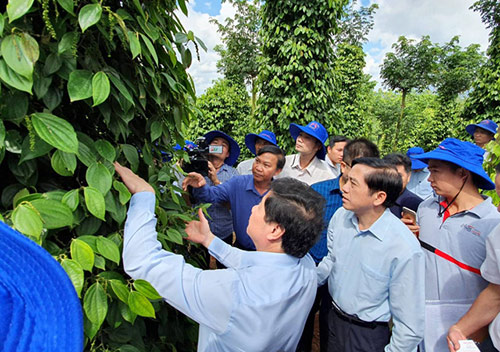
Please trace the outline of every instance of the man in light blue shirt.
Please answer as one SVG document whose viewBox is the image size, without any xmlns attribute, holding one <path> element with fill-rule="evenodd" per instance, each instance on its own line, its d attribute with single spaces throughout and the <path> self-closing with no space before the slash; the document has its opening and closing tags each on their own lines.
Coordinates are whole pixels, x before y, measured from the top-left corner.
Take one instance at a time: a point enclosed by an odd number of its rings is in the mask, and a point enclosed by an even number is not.
<svg viewBox="0 0 500 352">
<path fill-rule="evenodd" d="M 318 285 L 328 280 L 329 291 L 333 301 L 329 317 L 329 328 L 328 351 L 350 352 L 403 351 L 415 351 L 424 334 L 424 310 L 425 304 L 424 275 L 424 257 L 417 240 L 404 224 L 387 209 L 394 203 L 402 189 L 402 180 L 394 167 L 377 158 L 359 158 L 354 160 L 346 184 L 342 187 L 343 197 L 343 206 L 332 217 L 328 231 L 328 254 L 318 266 Z M 392 336 L 387 322 L 392 318 L 393 323 Z"/>
<path fill-rule="evenodd" d="M 424 150 L 420 147 L 413 147 L 407 150 L 406 155 L 410 158 L 411 162 L 411 172 L 410 179 L 406 187 L 410 192 L 412 192 L 424 200 L 434 195 L 434 193 L 429 181 L 428 182 L 428 178 L 430 174 L 425 163 L 415 158 L 416 157 L 424 153 Z"/>
<path fill-rule="evenodd" d="M 314 261 L 307 253 L 321 232 L 324 201 L 321 196 L 303 183 L 292 179 L 274 180 L 270 190 L 258 205 L 253 207 L 247 230 L 256 247 L 257 252 L 247 252 L 232 247 L 213 235 L 201 210 L 199 212 L 200 221 L 191 221 L 185 229 L 189 239 L 208 248 L 211 253 L 229 269 L 204 271 L 187 264 L 182 256 L 163 250 L 157 238 L 156 230 L 154 189 L 145 181 L 115 162 L 115 169 L 133 195 L 128 213 L 124 235 L 123 261 L 125 270 L 133 279 L 143 279 L 149 281 L 168 303 L 200 324 L 198 351 L 295 351 L 308 312 L 313 302 L 317 284 Z"/>
</svg>

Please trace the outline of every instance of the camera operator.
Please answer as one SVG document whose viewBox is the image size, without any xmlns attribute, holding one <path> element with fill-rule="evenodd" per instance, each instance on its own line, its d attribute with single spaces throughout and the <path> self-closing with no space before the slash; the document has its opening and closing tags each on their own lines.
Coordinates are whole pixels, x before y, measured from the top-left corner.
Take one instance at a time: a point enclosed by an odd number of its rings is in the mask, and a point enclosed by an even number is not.
<svg viewBox="0 0 500 352">
<path fill-rule="evenodd" d="M 211 131 L 204 135 L 206 145 L 208 145 L 208 153 L 204 155 L 208 161 L 208 172 L 206 169 L 208 175 L 204 177 L 207 184 L 211 186 L 215 186 L 227 181 L 239 173 L 232 166 L 236 161 L 240 153 L 240 149 L 236 141 L 224 133 L 219 131 Z M 228 244 L 232 244 L 233 223 L 229 205 L 225 202 L 214 202 L 207 210 L 210 217 L 209 222 L 211 231 L 218 237 Z M 192 193 L 193 198 L 196 203 L 200 203 L 202 201 Z M 178 183 L 182 184 L 182 180 Z"/>
</svg>

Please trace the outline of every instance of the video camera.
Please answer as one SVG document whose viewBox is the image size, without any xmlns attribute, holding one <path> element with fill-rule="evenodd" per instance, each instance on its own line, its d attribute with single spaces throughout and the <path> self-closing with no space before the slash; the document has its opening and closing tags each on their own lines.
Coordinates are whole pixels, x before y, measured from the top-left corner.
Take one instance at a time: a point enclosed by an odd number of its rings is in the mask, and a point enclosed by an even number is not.
<svg viewBox="0 0 500 352">
<path fill-rule="evenodd" d="M 187 148 L 187 151 L 189 159 L 189 163 L 184 163 L 182 167 L 183 171 L 187 173 L 191 172 L 195 172 L 199 173 L 204 176 L 208 176 L 208 160 L 207 156 L 210 154 L 223 154 L 223 146 L 219 145 L 209 145 L 206 141 L 205 137 L 200 137 L 196 139 L 196 143 L 197 147 L 193 148 Z"/>
</svg>

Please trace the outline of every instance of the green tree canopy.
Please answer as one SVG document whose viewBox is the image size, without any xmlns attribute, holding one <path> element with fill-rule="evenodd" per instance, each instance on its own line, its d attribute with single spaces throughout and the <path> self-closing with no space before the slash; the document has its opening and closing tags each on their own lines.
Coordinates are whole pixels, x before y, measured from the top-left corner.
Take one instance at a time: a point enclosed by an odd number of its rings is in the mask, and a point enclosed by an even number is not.
<svg viewBox="0 0 500 352">
<path fill-rule="evenodd" d="M 256 105 L 256 81 L 258 74 L 258 64 L 257 59 L 260 54 L 260 44 L 258 34 L 261 24 L 260 9 L 260 5 L 258 0 L 251 2 L 244 0 L 232 0 L 231 2 L 236 8 L 236 13 L 234 18 L 228 18 L 224 24 L 221 23 L 215 19 L 211 21 L 218 25 L 218 32 L 221 34 L 223 45 L 216 46 L 215 49 L 221 57 L 217 64 L 218 70 L 223 73 L 225 78 L 249 86 L 252 94 L 252 113 L 255 109 Z"/>
<path fill-rule="evenodd" d="M 310 1 L 292 0 L 285 2 L 267 2 L 263 5 L 262 40 L 262 60 L 260 61 L 258 82 L 260 94 L 258 102 L 258 112 L 254 123 L 255 129 L 266 128 L 275 131 L 280 146 L 288 152 L 292 151 L 293 142 L 288 131 L 289 124 L 293 122 L 303 124 L 316 120 L 327 126 L 334 122 L 334 97 L 336 86 L 332 64 L 333 52 L 332 38 L 338 29 L 336 24 L 342 13 L 342 8 L 348 1 Z"/>
<path fill-rule="evenodd" d="M 490 29 L 489 42 L 489 46 L 487 50 L 488 61 L 481 68 L 478 78 L 473 85 L 473 89 L 467 102 L 465 113 L 467 118 L 476 120 L 491 119 L 498 122 L 500 114 L 500 2 L 493 0 L 481 0 L 475 2 L 471 8 L 480 13 L 483 23 Z"/>
<path fill-rule="evenodd" d="M 240 146 L 242 154 L 241 160 L 250 155 L 244 146 L 244 139 L 246 134 L 249 133 L 248 128 L 251 118 L 251 114 L 249 102 L 249 96 L 244 86 L 228 79 L 221 79 L 216 81 L 214 85 L 206 90 L 206 92 L 197 99 L 196 105 L 199 110 L 199 116 L 192 120 L 190 125 L 188 138 L 189 137 L 193 140 L 212 130 L 219 130 L 229 135 L 237 141 Z"/>
</svg>

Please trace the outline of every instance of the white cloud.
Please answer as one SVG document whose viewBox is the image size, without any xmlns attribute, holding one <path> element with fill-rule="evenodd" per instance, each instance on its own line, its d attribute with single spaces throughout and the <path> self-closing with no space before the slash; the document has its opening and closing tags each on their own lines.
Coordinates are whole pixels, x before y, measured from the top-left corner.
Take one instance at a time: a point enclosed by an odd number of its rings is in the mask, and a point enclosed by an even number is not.
<svg viewBox="0 0 500 352">
<path fill-rule="evenodd" d="M 419 39 L 424 35 L 429 35 L 431 41 L 442 44 L 449 41 L 455 35 L 460 35 L 460 45 L 464 47 L 474 43 L 480 44 L 481 50 L 485 51 L 488 45 L 488 32 L 482 22 L 478 13 L 468 9 L 474 1 L 470 0 L 388 0 L 371 0 L 380 6 L 374 17 L 374 27 L 368 37 L 370 46 L 377 45 L 372 49 L 367 51 L 365 72 L 371 74 L 376 81 L 380 82 L 379 74 L 380 68 L 386 53 L 391 51 L 391 45 L 396 42 L 399 36 L 403 35 L 409 38 Z"/>
<path fill-rule="evenodd" d="M 211 83 L 222 75 L 217 72 L 216 64 L 220 57 L 214 50 L 215 45 L 222 43 L 219 33 L 217 33 L 217 26 L 209 21 L 212 17 L 223 23 L 227 17 L 234 17 L 235 13 L 235 9 L 230 3 L 226 2 L 222 3 L 220 13 L 216 16 L 211 16 L 205 13 L 198 12 L 194 10 L 195 2 L 188 2 L 188 17 L 184 16 L 181 12 L 176 12 L 187 31 L 192 30 L 196 36 L 203 41 L 207 48 L 206 52 L 199 46 L 200 61 L 197 60 L 194 48 L 195 47 L 191 46 L 193 57 L 192 66 L 187 70 L 192 77 L 195 84 L 197 95 L 201 95 L 208 88 L 213 84 Z"/>
<path fill-rule="evenodd" d="M 391 46 L 401 35 L 418 40 L 424 35 L 429 35 L 432 42 L 445 43 L 456 35 L 460 35 L 460 44 L 464 47 L 474 43 L 480 44 L 484 52 L 488 45 L 488 32 L 482 22 L 478 13 L 468 9 L 475 0 L 370 0 L 380 5 L 374 17 L 374 27 L 368 37 L 369 42 L 365 49 L 367 55 L 365 72 L 373 76 L 376 81 L 380 83 L 379 70 L 386 53 L 391 50 Z M 217 71 L 216 64 L 220 57 L 213 49 L 216 45 L 222 43 L 215 25 L 209 22 L 211 16 L 194 10 L 195 2 L 191 1 L 188 5 L 188 18 L 179 12 L 177 13 L 187 31 L 192 30 L 196 36 L 202 39 L 208 48 L 207 52 L 200 50 L 200 61 L 197 60 L 193 49 L 193 62 L 188 71 L 194 79 L 197 95 L 201 95 L 207 88 L 211 86 L 213 81 L 221 76 Z M 235 8 L 228 2 L 223 2 L 218 15 L 213 17 L 223 23 L 226 18 L 235 16 Z"/>
</svg>

